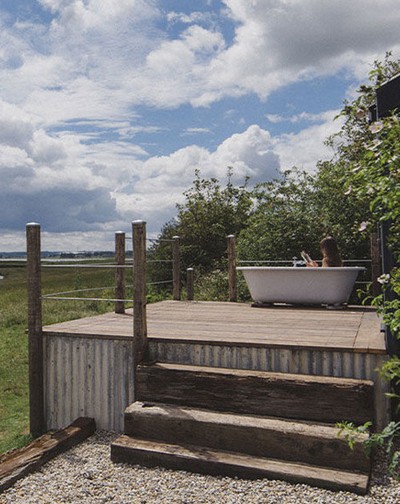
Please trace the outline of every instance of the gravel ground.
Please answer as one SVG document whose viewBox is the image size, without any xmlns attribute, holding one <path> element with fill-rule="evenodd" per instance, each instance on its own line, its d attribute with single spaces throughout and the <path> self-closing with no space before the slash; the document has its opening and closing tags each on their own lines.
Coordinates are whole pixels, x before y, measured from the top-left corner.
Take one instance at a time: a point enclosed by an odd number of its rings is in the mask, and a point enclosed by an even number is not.
<svg viewBox="0 0 400 504">
<path fill-rule="evenodd" d="M 234 504 L 275 503 L 333 504 L 338 503 L 380 503 L 389 504 L 400 503 L 400 482 L 385 476 L 385 462 L 383 457 L 379 457 L 375 467 L 368 496 L 360 496 L 346 492 L 333 492 L 312 487 L 302 484 L 293 484 L 272 480 L 243 480 L 225 477 L 214 477 L 156 468 L 151 469 L 112 463 L 110 459 L 110 444 L 117 434 L 105 432 L 98 432 L 85 442 L 47 463 L 41 470 L 22 479 L 0 496 L 0 504 L 13 504 L 112 503 L 136 504 L 159 503 L 177 504 L 202 503 Z"/>
</svg>

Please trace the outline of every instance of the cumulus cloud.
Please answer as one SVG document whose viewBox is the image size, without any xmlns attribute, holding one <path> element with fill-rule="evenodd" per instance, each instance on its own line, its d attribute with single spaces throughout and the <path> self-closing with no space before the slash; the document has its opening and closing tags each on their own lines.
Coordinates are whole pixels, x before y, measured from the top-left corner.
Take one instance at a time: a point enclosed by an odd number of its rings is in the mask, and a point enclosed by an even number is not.
<svg viewBox="0 0 400 504">
<path fill-rule="evenodd" d="M 397 0 L 380 0 L 379 5 L 371 0 L 339 0 L 332 2 L 317 0 L 226 0 L 204 3 L 202 11 L 185 6 L 185 12 L 168 11 L 166 3 L 158 0 L 38 0 L 31 7 L 39 5 L 48 13 L 44 18 L 34 10 L 30 20 L 21 19 L 0 5 L 0 223 L 4 237 L 11 230 L 20 229 L 27 221 L 38 220 L 54 232 L 74 233 L 79 230 L 91 233 L 123 227 L 123 223 L 140 217 L 153 222 L 149 228 L 155 231 L 175 213 L 175 204 L 192 182 L 195 169 L 199 168 L 204 177 L 224 178 L 228 166 L 233 166 L 237 182 L 250 175 L 253 184 L 277 176 L 280 170 L 295 165 L 312 170 L 317 160 L 330 156 L 322 141 L 339 126 L 332 121 L 334 111 L 278 113 L 265 117 L 274 125 L 289 123 L 304 126 L 300 132 L 273 136 L 262 126 L 242 119 L 225 136 L 213 137 L 219 124 L 185 123 L 176 133 L 168 123 L 159 124 L 146 117 L 158 110 L 181 111 L 185 107 L 209 109 L 228 98 L 249 96 L 266 101 L 274 91 L 294 83 L 341 72 L 357 79 L 366 75 L 371 62 L 389 49 L 399 52 L 398 29 L 400 17 Z M 180 139 L 172 149 L 160 149 L 165 155 L 151 154 L 152 134 L 163 141 L 163 133 Z M 222 105 L 218 112 L 222 119 L 235 107 L 232 99 L 225 110 Z"/>
<path fill-rule="evenodd" d="M 123 140 L 112 141 L 94 137 L 90 143 L 86 135 L 64 131 L 48 133 L 29 115 L 16 106 L 4 107 L 8 112 L 0 140 L 0 176 L 3 183 L 0 187 L 0 205 L 1 225 L 3 229 L 19 229 L 30 221 L 39 221 L 48 231 L 69 232 L 79 229 L 84 231 L 108 228 L 113 224 L 116 229 L 136 218 L 144 218 L 152 222 L 152 231 L 157 230 L 174 215 L 176 205 L 182 198 L 182 194 L 192 183 L 196 169 L 200 170 L 203 177 L 215 177 L 224 179 L 228 166 L 233 167 L 236 182 L 241 183 L 247 175 L 254 183 L 274 177 L 279 173 L 279 159 L 274 150 L 273 140 L 268 132 L 255 124 L 226 139 L 213 151 L 194 145 L 179 149 L 165 156 L 150 156 L 138 146 Z"/>
<path fill-rule="evenodd" d="M 235 42 L 223 52 L 211 63 L 210 82 L 215 88 L 223 85 L 232 91 L 254 92 L 265 98 L 274 90 L 288 83 L 321 75 L 331 75 L 343 69 L 349 72 L 355 72 L 365 66 L 389 48 L 399 50 L 398 29 L 400 14 L 396 0 L 384 0 L 378 4 L 371 0 L 353 0 L 350 5 L 346 0 L 340 0 L 333 2 L 322 2 L 318 0 L 294 0 L 289 2 L 272 0 L 255 0 L 251 2 L 240 0 L 224 0 L 230 14 L 237 24 Z"/>
<path fill-rule="evenodd" d="M 183 201 L 183 192 L 190 187 L 194 179 L 196 170 L 200 170 L 201 176 L 206 177 L 215 177 L 224 182 L 228 167 L 233 167 L 233 182 L 240 184 L 244 182 L 245 177 L 250 177 L 250 184 L 270 180 L 279 176 L 280 161 L 278 155 L 274 150 L 274 143 L 269 133 L 256 125 L 252 125 L 241 133 L 235 134 L 225 140 L 213 151 L 193 145 L 179 150 L 167 156 L 154 157 L 142 162 L 135 162 L 134 174 L 129 183 L 121 187 L 113 193 L 117 206 L 118 211 L 124 216 L 134 216 L 134 218 L 148 219 L 160 227 L 175 214 L 176 203 Z"/>
<path fill-rule="evenodd" d="M 330 111 L 323 114 L 325 121 L 320 124 L 313 125 L 306 128 L 297 133 L 283 134 L 273 139 L 273 147 L 274 151 L 279 157 L 281 169 L 289 169 L 295 166 L 311 172 L 316 170 L 317 161 L 321 161 L 331 159 L 333 154 L 332 149 L 324 144 L 325 140 L 331 135 L 338 132 L 342 124 L 341 119 L 333 120 L 339 111 Z"/>
</svg>

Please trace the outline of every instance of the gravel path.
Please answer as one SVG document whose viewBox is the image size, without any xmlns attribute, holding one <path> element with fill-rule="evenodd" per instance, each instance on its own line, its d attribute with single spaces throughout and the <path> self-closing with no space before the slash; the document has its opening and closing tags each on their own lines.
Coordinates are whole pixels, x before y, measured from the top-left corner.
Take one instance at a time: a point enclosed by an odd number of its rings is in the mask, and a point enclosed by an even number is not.
<svg viewBox="0 0 400 504">
<path fill-rule="evenodd" d="M 385 465 L 382 459 L 376 464 L 368 496 L 359 496 L 346 492 L 333 492 L 303 485 L 271 480 L 242 480 L 225 477 L 214 477 L 156 468 L 151 469 L 112 463 L 110 459 L 110 443 L 117 435 L 106 432 L 98 432 L 85 442 L 49 462 L 39 471 L 22 479 L 0 496 L 0 504 L 16 504 L 109 503 L 139 504 L 156 503 L 180 504 L 199 503 L 237 504 L 280 503 L 328 504 L 343 503 L 366 503 L 396 504 L 400 503 L 400 483 L 383 475 Z"/>
</svg>

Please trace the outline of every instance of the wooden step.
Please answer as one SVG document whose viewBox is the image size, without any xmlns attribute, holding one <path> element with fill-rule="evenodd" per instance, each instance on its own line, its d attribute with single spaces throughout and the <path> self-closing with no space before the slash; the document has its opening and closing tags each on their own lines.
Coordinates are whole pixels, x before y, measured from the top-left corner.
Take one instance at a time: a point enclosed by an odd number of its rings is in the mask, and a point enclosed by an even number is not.
<svg viewBox="0 0 400 504">
<path fill-rule="evenodd" d="M 355 470 L 370 473 L 370 460 L 365 454 L 362 442 L 367 438 L 367 434 L 359 436 L 352 450 L 344 440 L 338 438 L 338 429 L 334 426 L 251 415 L 218 412 L 176 405 L 136 402 L 125 410 L 125 435 L 175 444 L 186 444 L 202 446 L 219 450 L 226 450 L 250 455 L 304 463 L 346 470 Z"/>
<path fill-rule="evenodd" d="M 360 494 L 366 494 L 368 486 L 368 475 L 360 474 L 304 464 L 257 457 L 218 450 L 187 445 L 171 444 L 134 438 L 124 435 L 114 441 L 111 446 L 111 459 L 115 462 L 120 462 L 150 466 L 162 466 L 174 469 L 209 474 L 248 478 L 259 478 L 280 479 L 295 483 L 304 483 L 333 490 L 351 491 Z"/>
<path fill-rule="evenodd" d="M 239 412 L 259 415 L 333 423 L 340 421 L 350 421 L 361 424 L 374 419 L 374 394 L 372 381 L 307 375 L 275 373 L 258 371 L 218 368 L 175 364 L 158 363 L 150 365 L 141 364 L 137 368 L 137 399 L 146 402 L 163 402 L 213 410 Z"/>
</svg>

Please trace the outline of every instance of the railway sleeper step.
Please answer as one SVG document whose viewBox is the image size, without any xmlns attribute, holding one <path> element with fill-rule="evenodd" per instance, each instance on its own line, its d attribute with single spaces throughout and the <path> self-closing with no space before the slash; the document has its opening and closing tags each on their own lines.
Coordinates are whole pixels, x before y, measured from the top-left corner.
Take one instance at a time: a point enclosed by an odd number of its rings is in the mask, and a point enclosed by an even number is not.
<svg viewBox="0 0 400 504">
<path fill-rule="evenodd" d="M 215 411 L 228 411 L 240 413 L 332 423 L 347 421 L 361 424 L 374 419 L 374 385 L 372 381 L 346 378 L 268 372 L 164 363 L 139 364 L 136 375 L 137 399 L 144 402 L 161 402 L 208 409 Z"/>
<path fill-rule="evenodd" d="M 158 441 L 134 438 L 123 434 L 111 444 L 111 461 L 122 463 L 138 464 L 150 467 L 161 466 L 173 469 L 206 474 L 221 475 L 251 479 L 264 478 L 285 480 L 294 483 L 303 483 L 333 490 L 351 491 L 360 494 L 366 494 L 368 487 L 369 476 L 365 474 L 279 460 L 259 457 L 197 446 L 166 443 Z"/>
<path fill-rule="evenodd" d="M 354 447 L 350 449 L 345 439 L 339 436 L 339 429 L 334 425 L 251 415 L 214 411 L 184 406 L 161 403 L 148 403 L 137 401 L 128 407 L 125 411 L 124 433 L 128 436 L 175 444 L 186 444 L 200 446 L 218 450 L 229 451 L 260 457 L 264 457 L 346 470 L 355 470 L 368 474 L 370 470 L 370 459 L 366 456 L 363 443 L 367 438 L 367 434 L 359 435 L 354 441 Z"/>
</svg>

